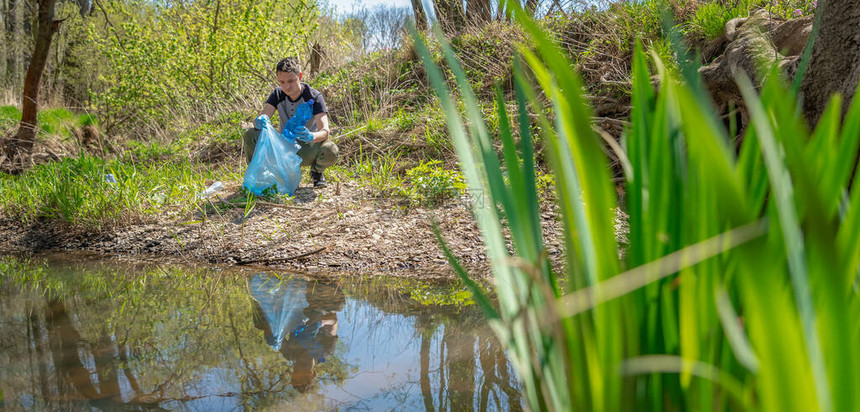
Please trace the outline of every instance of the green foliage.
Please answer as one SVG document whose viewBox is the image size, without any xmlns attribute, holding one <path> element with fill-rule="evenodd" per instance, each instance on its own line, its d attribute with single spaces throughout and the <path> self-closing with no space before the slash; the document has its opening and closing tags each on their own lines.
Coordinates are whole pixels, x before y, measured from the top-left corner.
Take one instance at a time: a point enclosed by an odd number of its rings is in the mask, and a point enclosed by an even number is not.
<svg viewBox="0 0 860 412">
<path fill-rule="evenodd" d="M 103 160 L 86 156 L 36 166 L 20 176 L 3 176 L 0 180 L 0 209 L 6 215 L 27 222 L 42 218 L 53 219 L 87 227 L 96 228 L 146 220 L 149 215 L 169 216 L 187 213 L 196 209 L 200 200 L 196 195 L 202 191 L 207 180 L 216 180 L 217 176 L 215 172 L 190 164 L 187 160 L 174 162 L 158 161 L 142 164 L 120 161 L 107 162 Z M 106 181 L 106 174 L 113 174 L 116 184 Z M 221 180 L 239 180 L 239 176 L 222 176 Z"/>
<path fill-rule="evenodd" d="M 67 109 L 59 108 L 54 109 L 40 109 L 37 115 L 39 128 L 42 133 L 49 135 L 57 135 L 65 137 L 70 137 L 72 128 L 78 125 L 80 118 Z"/>
<path fill-rule="evenodd" d="M 73 137 L 73 130 L 92 125 L 97 125 L 96 119 L 91 114 L 76 114 L 69 110 L 64 108 L 42 108 L 37 115 L 37 120 L 40 136 L 44 137 L 55 136 L 65 139 L 69 139 Z M 2 106 L 0 109 L 0 129 L 13 129 L 17 127 L 21 120 L 22 114 L 20 110 L 14 106 Z"/>
<path fill-rule="evenodd" d="M 731 4 L 714 1 L 705 3 L 698 7 L 694 15 L 686 25 L 686 30 L 688 34 L 700 37 L 708 41 L 721 37 L 725 32 L 725 24 L 731 19 L 748 15 L 752 7 L 764 3 L 764 0 L 743 0 Z"/>
<path fill-rule="evenodd" d="M 2 106 L 0 109 L 0 127 L 4 128 L 16 126 L 18 122 L 20 122 L 22 114 L 18 108 L 14 106 Z"/>
<path fill-rule="evenodd" d="M 536 186 L 536 191 L 541 197 L 541 199 L 551 199 L 554 197 L 556 189 L 555 188 L 556 183 L 554 175 L 546 173 L 537 173 L 535 182 Z"/>
<path fill-rule="evenodd" d="M 442 157 L 451 153 L 452 147 L 451 140 L 445 125 L 445 117 L 441 108 L 434 104 L 429 104 L 420 111 L 424 125 L 423 130 L 423 140 L 432 151 L 435 157 Z"/>
<path fill-rule="evenodd" d="M 163 161 L 174 158 L 181 157 L 188 157 L 188 152 L 187 141 L 177 140 L 168 143 L 152 142 L 128 141 L 127 148 L 124 152 L 122 161 L 130 163 L 145 164 Z"/>
<path fill-rule="evenodd" d="M 860 356 L 853 350 L 860 342 L 860 293 L 855 286 L 860 266 L 860 189 L 856 184 L 855 158 L 860 142 L 860 101 L 855 100 L 841 122 L 841 99 L 835 97 L 813 133 L 798 116 L 798 99 L 774 72 L 758 97 L 747 79 L 738 78 L 752 121 L 737 155 L 706 96 L 698 93 L 694 69 L 683 83 L 654 58 L 660 89 L 656 94 L 642 46 L 634 52 L 631 124 L 618 151 L 625 173 L 626 211 L 629 216 L 629 245 L 621 259 L 612 218 L 617 202 L 601 140 L 591 128 L 591 115 L 580 79 L 557 45 L 524 14 L 514 13 L 535 47 L 521 52 L 529 71 L 514 64 L 521 144 L 514 144 L 511 119 L 499 111 L 503 159 L 496 153 L 466 75 L 448 46 L 443 49 L 466 108 L 464 123 L 441 72 L 421 43 L 417 47 L 441 103 L 468 188 L 488 195 L 490 207 L 475 203 L 473 210 L 484 239 L 495 280 L 499 309 L 481 304 L 515 362 L 531 410 L 689 410 L 838 411 L 858 409 L 856 386 L 860 378 Z M 555 274 L 547 259 L 536 201 L 538 191 L 528 107 L 543 107 L 538 91 L 551 101 L 554 123 L 539 114 L 540 135 L 552 169 L 565 236 L 566 268 Z M 455 268 L 469 285 L 469 278 L 443 245 Z M 479 287 L 472 287 L 476 302 L 486 301 Z M 513 256 L 509 255 L 506 232 L 512 243 Z"/>
<path fill-rule="evenodd" d="M 98 124 L 96 117 L 90 114 L 82 114 L 78 116 L 77 122 L 79 126 L 97 126 Z"/>
<path fill-rule="evenodd" d="M 180 133 L 177 139 L 184 142 L 220 142 L 241 144 L 241 140 L 245 131 L 242 125 L 244 120 L 251 117 L 254 117 L 252 112 L 233 111 L 223 113 L 211 121 L 198 123 L 196 126 L 184 132 Z"/>
<path fill-rule="evenodd" d="M 415 129 L 417 113 L 407 111 L 400 107 L 395 114 L 387 119 L 387 123 L 393 127 L 398 132 L 409 132 Z"/>
<path fill-rule="evenodd" d="M 89 34 L 108 63 L 110 70 L 103 75 L 106 89 L 94 97 L 107 127 L 121 126 L 131 121 L 137 129 L 143 124 L 154 129 L 183 120 L 190 121 L 209 120 L 234 109 L 233 105 L 256 106 L 274 82 L 274 64 L 284 57 L 298 54 L 307 37 L 315 28 L 317 11 L 314 3 L 302 0 L 274 1 L 231 0 L 225 2 L 193 3 L 160 2 L 135 4 L 111 3 L 110 14 L 123 22 L 104 33 L 95 21 L 89 27 Z"/>
<path fill-rule="evenodd" d="M 351 169 L 349 172 L 352 178 L 360 180 L 361 184 L 365 187 L 369 189 L 374 196 L 383 197 L 389 196 L 397 193 L 402 190 L 403 184 L 403 179 L 396 170 L 397 162 L 401 155 L 399 152 L 390 153 L 381 155 L 374 155 L 366 154 L 361 149 L 359 154 L 353 161 Z"/>
<path fill-rule="evenodd" d="M 447 170 L 441 167 L 441 161 L 437 160 L 423 161 L 417 166 L 406 171 L 406 179 L 407 183 L 400 194 L 417 204 L 433 206 L 444 200 L 456 198 L 464 193 L 466 186 L 460 173 L 454 170 Z"/>
<path fill-rule="evenodd" d="M 769 2 L 765 1 L 765 6 L 769 12 L 779 17 L 787 19 L 810 16 L 814 14 L 817 6 L 818 0 L 774 0 Z"/>
</svg>

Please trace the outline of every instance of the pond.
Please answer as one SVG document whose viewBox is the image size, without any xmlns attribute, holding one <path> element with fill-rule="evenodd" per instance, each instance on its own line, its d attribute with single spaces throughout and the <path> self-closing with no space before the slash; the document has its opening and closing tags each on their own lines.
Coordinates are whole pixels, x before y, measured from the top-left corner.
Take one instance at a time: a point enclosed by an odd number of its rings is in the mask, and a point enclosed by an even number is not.
<svg viewBox="0 0 860 412">
<path fill-rule="evenodd" d="M 3 258 L 0 267 L 0 410 L 306 410 L 522 410 L 522 399 L 513 368 L 479 312 L 459 286 L 390 279 L 319 281 L 277 273 L 234 272 L 226 269 L 95 261 L 54 256 L 28 259 Z"/>
</svg>

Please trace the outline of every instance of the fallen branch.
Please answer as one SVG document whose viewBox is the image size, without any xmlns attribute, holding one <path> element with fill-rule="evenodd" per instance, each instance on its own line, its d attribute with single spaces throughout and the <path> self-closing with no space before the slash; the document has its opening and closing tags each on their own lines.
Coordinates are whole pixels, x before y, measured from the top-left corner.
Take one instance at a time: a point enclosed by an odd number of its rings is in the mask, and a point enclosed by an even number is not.
<svg viewBox="0 0 860 412">
<path fill-rule="evenodd" d="M 309 256 L 326 250 L 326 247 L 322 247 L 315 250 L 297 255 L 281 258 L 270 258 L 253 260 L 245 261 L 240 259 L 237 263 L 237 265 L 246 265 L 250 264 L 263 263 L 267 264 L 277 262 L 283 262 L 297 259 Z"/>
</svg>

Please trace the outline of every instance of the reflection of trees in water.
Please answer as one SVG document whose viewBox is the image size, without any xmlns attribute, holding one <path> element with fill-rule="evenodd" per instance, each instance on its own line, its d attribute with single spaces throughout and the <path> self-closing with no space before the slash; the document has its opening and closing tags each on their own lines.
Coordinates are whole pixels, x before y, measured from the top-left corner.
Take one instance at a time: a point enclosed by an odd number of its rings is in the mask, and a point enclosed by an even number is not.
<svg viewBox="0 0 860 412">
<path fill-rule="evenodd" d="M 175 293 L 175 287 L 169 291 L 139 290 L 105 299 L 70 298 L 65 300 L 40 298 L 39 291 L 11 297 L 0 298 L 10 304 L 4 309 L 4 331 L 25 330 L 27 336 L 0 337 L 0 345 L 7 354 L 28 354 L 31 369 L 22 374 L 0 374 L 6 390 L 5 407 L 15 400 L 8 398 L 14 393 L 29 393 L 33 396 L 31 409 L 88 409 L 92 407 L 104 410 L 125 409 L 152 409 L 209 397 L 234 398 L 247 407 L 263 406 L 286 401 L 296 393 L 288 387 L 289 367 L 281 357 L 267 349 L 251 323 L 247 294 L 239 283 L 225 286 L 221 291 L 191 290 Z M 235 382 L 241 387 L 237 393 L 234 387 L 200 387 L 200 382 L 206 376 L 220 382 Z M 248 357 L 231 354 L 251 353 Z M 11 312 L 25 316 L 8 316 Z"/>
<path fill-rule="evenodd" d="M 110 293 L 84 294 L 68 299 L 44 299 L 39 290 L 11 293 L 1 290 L 0 309 L 0 356 L 29 357 L 29 371 L 0 372 L 6 395 L 3 407 L 18 406 L 12 394 L 28 393 L 34 396 L 28 409 L 44 410 L 102 409 L 146 410 L 182 408 L 182 403 L 204 398 L 230 398 L 250 410 L 300 400 L 310 408 L 323 406 L 326 401 L 316 388 L 302 394 L 290 385 L 303 354 L 271 351 L 259 329 L 254 327 L 252 301 L 241 283 L 227 279 L 208 281 L 205 273 L 193 273 L 194 279 L 171 272 L 160 278 L 110 278 Z M 447 307 L 427 308 L 391 291 L 365 299 L 382 311 L 413 318 L 420 369 L 419 383 L 409 391 L 419 390 L 425 410 L 484 410 L 509 405 L 510 409 L 520 409 L 521 399 L 502 348 L 484 325 L 478 311 Z M 309 284 L 307 319 L 320 319 L 321 329 L 329 328 L 321 340 L 327 362 L 311 365 L 322 381 L 338 383 L 355 371 L 334 352 L 338 311 L 343 309 L 344 295 L 335 300 L 323 284 Z M 74 276 L 98 276 L 78 273 Z M 474 335 L 479 328 L 484 334 Z"/>
<path fill-rule="evenodd" d="M 489 410 L 491 399 L 495 410 L 522 410 L 522 400 L 515 377 L 511 374 L 511 367 L 504 353 L 504 349 L 485 324 L 472 314 L 461 312 L 449 313 L 445 316 L 417 315 L 415 324 L 421 339 L 419 353 L 420 374 L 419 383 L 425 411 L 448 410 L 484 411 Z M 431 370 L 431 359 L 432 339 L 442 327 L 442 336 L 438 346 L 438 364 L 436 369 Z M 434 396 L 431 374 L 438 374 L 437 391 Z"/>
</svg>

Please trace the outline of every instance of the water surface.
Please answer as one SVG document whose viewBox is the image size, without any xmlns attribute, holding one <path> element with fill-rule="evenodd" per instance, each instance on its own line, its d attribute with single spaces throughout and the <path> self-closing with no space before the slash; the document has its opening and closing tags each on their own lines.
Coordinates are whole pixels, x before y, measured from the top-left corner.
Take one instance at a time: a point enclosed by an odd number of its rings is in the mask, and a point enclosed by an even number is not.
<svg viewBox="0 0 860 412">
<path fill-rule="evenodd" d="M 272 273 L 229 273 L 224 270 L 48 259 L 24 263 L 8 258 L 0 262 L 0 410 L 400 410 L 520 410 L 522 403 L 512 367 L 476 308 L 468 305 L 460 287 L 398 280 L 349 281 L 335 284 Z"/>
</svg>

